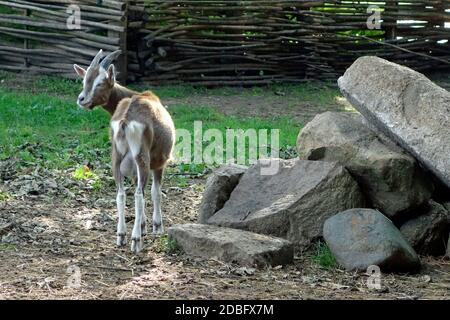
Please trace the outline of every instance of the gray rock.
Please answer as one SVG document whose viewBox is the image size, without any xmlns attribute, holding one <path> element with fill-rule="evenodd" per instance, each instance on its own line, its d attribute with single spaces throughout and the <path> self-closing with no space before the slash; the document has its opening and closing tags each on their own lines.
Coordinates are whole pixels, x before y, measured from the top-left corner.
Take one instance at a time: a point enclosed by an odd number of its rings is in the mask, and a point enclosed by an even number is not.
<svg viewBox="0 0 450 320">
<path fill-rule="evenodd" d="M 418 167 L 416 161 L 399 147 L 385 137 L 381 137 L 363 123 L 363 117 L 357 113 L 327 112 L 318 115 L 301 130 L 297 140 L 297 146 L 299 154 L 302 159 L 330 161 L 335 161 L 345 166 L 358 182 L 366 196 L 370 201 L 372 206 L 391 218 L 395 218 L 408 210 L 419 206 L 430 199 L 433 189 L 432 183 L 422 172 Z"/>
<path fill-rule="evenodd" d="M 354 107 L 360 111 L 367 120 L 399 144 L 416 158 L 448 187 L 450 186 L 450 145 L 447 140 L 450 135 L 450 92 L 436 85 L 423 75 L 406 67 L 398 65 L 377 57 L 368 56 L 357 59 L 338 80 L 338 84 L 343 94 Z"/>
<path fill-rule="evenodd" d="M 397 272 L 415 272 L 419 270 L 420 266 L 419 258 L 413 249 L 399 231 L 388 218 L 376 210 L 370 209 L 351 209 L 340 213 L 328 219 L 324 225 L 323 235 L 325 240 L 338 263 L 348 270 L 365 270 L 372 265 L 377 265 L 382 271 Z"/>
<path fill-rule="evenodd" d="M 289 160 L 279 160 L 279 172 L 274 175 L 261 175 L 261 161 L 250 167 L 243 176 L 222 209 L 217 212 L 208 220 L 209 224 L 231 227 L 289 239 L 301 248 L 307 246 L 322 235 L 322 227 L 325 220 L 332 215 L 349 208 L 360 207 L 364 205 L 364 199 L 358 185 L 345 168 L 336 163 L 317 161 L 307 161 L 295 159 Z"/>
<path fill-rule="evenodd" d="M 449 233 L 448 243 L 447 244 L 446 255 L 449 259 L 450 257 L 450 235 Z"/>
<path fill-rule="evenodd" d="M 448 201 L 443 202 L 442 204 L 445 208 L 446 210 L 450 212 L 450 202 Z"/>
<path fill-rule="evenodd" d="M 208 219 L 224 206 L 225 202 L 228 200 L 231 193 L 238 183 L 241 177 L 248 168 L 245 166 L 232 164 L 230 165 L 225 165 L 215 170 L 211 176 L 207 180 L 205 187 L 205 189 L 199 211 L 198 223 L 206 223 Z"/>
<path fill-rule="evenodd" d="M 427 206 L 422 209 L 424 213 L 408 221 L 401 226 L 400 230 L 404 236 L 417 252 L 424 255 L 444 255 L 449 229 L 450 215 L 448 211 L 440 204 L 430 200 Z"/>
<path fill-rule="evenodd" d="M 201 224 L 183 224 L 173 226 L 168 229 L 168 233 L 171 238 L 176 240 L 185 253 L 206 258 L 216 258 L 223 261 L 242 265 L 255 266 L 274 266 L 292 263 L 294 254 L 293 245 L 287 240 L 254 233 L 246 231 Z"/>
</svg>

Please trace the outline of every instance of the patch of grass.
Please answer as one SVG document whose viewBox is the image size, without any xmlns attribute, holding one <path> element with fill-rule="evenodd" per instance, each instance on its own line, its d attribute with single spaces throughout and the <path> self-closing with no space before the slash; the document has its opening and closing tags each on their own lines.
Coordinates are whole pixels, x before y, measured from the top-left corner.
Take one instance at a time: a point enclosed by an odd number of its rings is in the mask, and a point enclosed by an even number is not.
<svg viewBox="0 0 450 320">
<path fill-rule="evenodd" d="M 0 202 L 9 200 L 12 197 L 6 192 L 4 192 L 0 190 Z"/>
<path fill-rule="evenodd" d="M 176 240 L 168 236 L 166 242 L 165 252 L 168 254 L 178 254 L 182 252 L 182 248 L 181 247 Z"/>
<path fill-rule="evenodd" d="M 92 172 L 88 166 L 82 166 L 78 168 L 77 168 L 73 174 L 73 177 L 78 180 L 86 180 L 91 178 L 95 178 L 96 175 Z"/>
<path fill-rule="evenodd" d="M 184 98 L 195 95 L 224 96 L 239 96 L 250 97 L 261 96 L 266 97 L 285 94 L 300 98 L 302 101 L 317 102 L 323 105 L 334 103 L 336 96 L 342 96 L 334 83 L 312 81 L 307 83 L 297 84 L 276 84 L 265 86 L 258 86 L 246 88 L 238 87 L 221 87 L 209 88 L 202 86 L 194 86 L 189 84 L 185 84 L 166 86 L 154 86 L 150 87 L 144 84 L 135 84 L 130 86 L 136 90 L 151 90 L 161 97 L 166 98 Z"/>
<path fill-rule="evenodd" d="M 98 178 L 92 182 L 91 185 L 92 189 L 95 191 L 100 191 L 103 187 L 104 185 L 101 179 Z"/>
<path fill-rule="evenodd" d="M 187 177 L 183 176 L 175 175 L 168 178 L 173 184 L 180 188 L 185 188 L 189 186 L 189 182 Z"/>
<path fill-rule="evenodd" d="M 81 91 L 81 80 L 77 81 L 63 78 L 56 76 L 47 75 L 39 76 L 34 79 L 32 85 L 38 90 L 47 92 L 52 93 L 56 93 L 60 96 L 69 96 L 76 97 Z"/>
<path fill-rule="evenodd" d="M 175 239 L 174 239 L 167 235 L 164 235 L 158 239 L 158 241 L 156 244 L 156 251 L 159 252 L 163 252 L 170 255 L 173 254 L 178 254 L 182 253 L 182 249 Z"/>
<path fill-rule="evenodd" d="M 75 105 L 75 99 L 60 98 L 45 94 L 35 94 L 8 90 L 0 87 L 0 112 L 2 116 L 0 123 L 0 160 L 13 156 L 18 156 L 21 160 L 31 164 L 39 163 L 51 168 L 66 168 L 76 166 L 84 162 L 109 161 L 110 156 L 108 127 L 109 117 L 105 111 L 99 108 L 92 111 L 83 110 Z"/>
<path fill-rule="evenodd" d="M 13 250 L 17 249 L 15 248 L 17 247 L 13 244 L 4 243 L 0 243 L 0 251 Z"/>
<path fill-rule="evenodd" d="M 93 189 L 91 190 L 97 191 L 101 189 L 103 185 L 101 180 L 99 176 L 86 165 L 79 167 L 74 171 L 72 175 L 76 180 L 84 181 Z"/>
<path fill-rule="evenodd" d="M 179 98 L 183 98 L 197 94 L 202 91 L 202 90 L 191 85 L 185 84 L 166 86 L 151 86 L 151 87 L 146 84 L 133 84 L 129 87 L 135 90 L 140 91 L 150 90 L 156 93 L 159 97 Z"/>
<path fill-rule="evenodd" d="M 4 80 L 11 79 L 15 78 L 15 74 L 14 73 L 2 70 L 0 70 L 0 81 Z"/>
<path fill-rule="evenodd" d="M 13 156 L 19 158 L 21 164 L 27 166 L 43 165 L 49 168 L 65 169 L 87 165 L 94 171 L 99 165 L 110 164 L 109 115 L 101 107 L 90 111 L 79 108 L 75 101 L 82 87 L 81 82 L 65 79 L 55 76 L 39 76 L 23 83 L 16 74 L 8 72 L 0 72 L 0 80 L 4 80 L 4 84 L 0 86 L 0 112 L 2 120 L 0 124 L 0 160 Z M 193 139 L 194 121 L 202 121 L 203 135 L 207 129 L 216 129 L 221 133 L 225 147 L 227 143 L 226 134 L 229 129 L 235 129 L 245 131 L 249 129 L 268 130 L 268 152 L 270 152 L 271 129 L 279 129 L 279 145 L 281 157 L 296 157 L 295 145 L 298 133 L 302 125 L 291 118 L 281 115 L 270 119 L 266 118 L 234 116 L 227 116 L 213 108 L 179 103 L 171 105 L 169 111 L 172 115 L 177 129 L 188 129 Z M 250 97 L 257 96 L 272 98 L 277 94 L 294 96 L 303 101 L 313 101 L 313 104 L 330 104 L 340 93 L 327 83 L 305 83 L 303 84 L 282 84 L 263 87 L 242 88 L 228 87 L 210 89 L 185 85 L 155 87 L 139 84 L 130 86 L 138 90 L 152 89 L 163 98 L 168 97 L 185 97 L 198 95 L 227 96 L 237 95 Z M 209 170 L 210 164 L 200 163 L 178 163 L 176 167 L 171 169 L 181 173 L 203 174 Z M 205 138 L 202 143 L 204 147 L 214 142 L 214 138 Z M 248 161 L 248 138 L 244 141 Z M 228 159 L 234 156 L 224 152 L 223 159 Z M 93 183 L 92 188 L 101 188 L 100 183 Z M 233 140 L 233 147 L 236 152 L 238 142 Z M 177 178 L 181 186 L 187 182 Z M 13 89 L 7 88 L 10 83 Z"/>
<path fill-rule="evenodd" d="M 337 267 L 338 265 L 336 260 L 326 243 L 322 241 L 318 241 L 315 246 L 315 252 L 313 256 L 313 261 L 322 267 L 328 269 L 332 269 Z"/>
<path fill-rule="evenodd" d="M 227 116 L 211 108 L 205 107 L 197 107 L 186 105 L 175 105 L 170 108 L 171 113 L 174 118 L 175 124 L 177 128 L 186 129 L 193 134 L 195 121 L 202 121 L 201 126 L 203 134 L 209 129 L 215 129 L 220 131 L 225 150 L 228 143 L 232 148 L 233 152 L 223 152 L 223 159 L 231 159 L 236 157 L 237 153 L 238 143 L 237 139 L 227 139 L 227 133 L 234 133 L 239 134 L 239 130 L 244 134 L 254 130 L 259 133 L 262 130 L 267 130 L 267 139 L 268 149 L 270 149 L 273 134 L 274 136 L 274 129 L 279 129 L 279 148 L 286 149 L 295 145 L 297 136 L 300 129 L 299 123 L 288 117 L 280 117 L 271 119 L 251 118 L 240 118 L 233 116 Z M 184 166 L 179 169 L 199 172 L 204 170 L 204 166 L 200 164 Z M 249 139 L 245 139 L 245 158 L 248 163 L 249 156 Z M 207 139 L 203 138 L 203 146 L 205 147 L 215 141 L 215 139 Z M 258 148 L 256 151 L 258 155 L 263 150 Z M 192 136 L 192 147 L 194 143 L 195 136 Z M 182 154 L 176 154 L 176 156 L 181 158 Z M 261 141 L 257 137 L 258 143 Z"/>
<path fill-rule="evenodd" d="M 35 94 L 25 91 L 19 91 L 0 88 L 0 111 L 2 118 L 0 125 L 0 160 L 13 156 L 17 156 L 25 163 L 30 165 L 41 164 L 49 168 L 58 168 L 65 169 L 85 163 L 110 163 L 109 116 L 102 108 L 97 108 L 91 111 L 79 108 L 76 104 L 76 94 L 81 88 L 81 83 L 76 90 L 71 87 L 74 83 L 61 81 L 59 84 L 54 77 L 45 77 L 40 79 L 47 85 L 54 88 L 55 92 L 63 92 L 69 95 L 56 96 L 46 93 Z M 223 133 L 228 129 L 280 129 L 280 148 L 286 148 L 295 145 L 296 138 L 300 128 L 299 124 L 289 118 L 283 117 L 270 120 L 257 118 L 242 118 L 226 116 L 211 108 L 188 105 L 173 105 L 170 110 L 177 128 L 183 128 L 193 132 L 194 121 L 203 121 L 203 130 L 212 129 L 217 129 Z M 201 164 L 180 167 L 180 170 L 198 172 L 204 171 L 206 166 Z"/>
</svg>

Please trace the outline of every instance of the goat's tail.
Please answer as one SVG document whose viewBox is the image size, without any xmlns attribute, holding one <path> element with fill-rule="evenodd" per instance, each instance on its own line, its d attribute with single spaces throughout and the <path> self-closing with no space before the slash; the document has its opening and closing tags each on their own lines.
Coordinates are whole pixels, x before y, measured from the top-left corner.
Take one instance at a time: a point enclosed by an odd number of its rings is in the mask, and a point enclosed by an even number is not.
<svg viewBox="0 0 450 320">
<path fill-rule="evenodd" d="M 121 140 L 126 139 L 126 135 L 125 131 L 128 125 L 128 120 L 124 118 L 122 119 L 120 119 L 118 123 L 116 137 Z"/>
</svg>

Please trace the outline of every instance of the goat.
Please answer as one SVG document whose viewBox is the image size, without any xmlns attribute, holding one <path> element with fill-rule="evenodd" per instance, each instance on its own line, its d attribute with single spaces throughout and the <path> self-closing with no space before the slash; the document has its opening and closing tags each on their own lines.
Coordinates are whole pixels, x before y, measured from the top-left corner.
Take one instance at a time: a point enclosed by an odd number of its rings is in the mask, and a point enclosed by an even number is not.
<svg viewBox="0 0 450 320">
<path fill-rule="evenodd" d="M 135 194 L 135 219 L 132 233 L 131 250 L 135 253 L 139 253 L 143 247 L 143 238 L 147 234 L 144 197 L 144 191 L 150 171 L 154 174 L 151 192 L 154 207 L 152 221 L 154 234 L 160 234 L 164 233 L 161 205 L 161 186 L 164 169 L 171 157 L 175 139 L 175 128 L 172 118 L 157 96 L 149 91 L 141 93 L 128 89 L 118 84 L 115 79 L 115 68 L 112 62 L 121 54 L 121 50 L 110 53 L 102 60 L 103 53 L 101 49 L 86 70 L 75 64 L 74 68 L 77 74 L 83 78 L 83 89 L 78 98 L 77 104 L 83 108 L 92 109 L 96 106 L 101 106 L 111 114 L 112 167 L 117 189 L 117 208 L 118 214 L 117 237 L 117 246 L 126 246 L 125 199 L 124 180 L 125 176 L 133 177 L 137 183 Z"/>
</svg>

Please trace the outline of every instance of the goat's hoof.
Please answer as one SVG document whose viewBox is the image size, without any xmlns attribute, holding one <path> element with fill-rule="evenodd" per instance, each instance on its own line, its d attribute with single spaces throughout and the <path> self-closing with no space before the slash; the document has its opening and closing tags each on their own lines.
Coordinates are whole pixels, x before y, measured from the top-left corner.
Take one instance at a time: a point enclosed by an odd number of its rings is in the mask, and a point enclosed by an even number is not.
<svg viewBox="0 0 450 320">
<path fill-rule="evenodd" d="M 164 228 L 162 224 L 154 224 L 153 226 L 153 230 L 152 234 L 156 236 L 163 235 L 164 233 Z"/>
<path fill-rule="evenodd" d="M 127 244 L 126 235 L 127 234 L 118 234 L 117 237 L 117 246 L 121 247 L 126 245 Z"/>
<path fill-rule="evenodd" d="M 143 224 L 141 224 L 141 233 L 142 237 L 145 237 L 147 234 L 147 227 L 145 223 Z"/>
<path fill-rule="evenodd" d="M 135 254 L 137 254 L 141 252 L 143 248 L 143 239 L 142 237 L 140 238 L 136 238 L 132 239 L 131 244 L 131 251 Z"/>
</svg>

